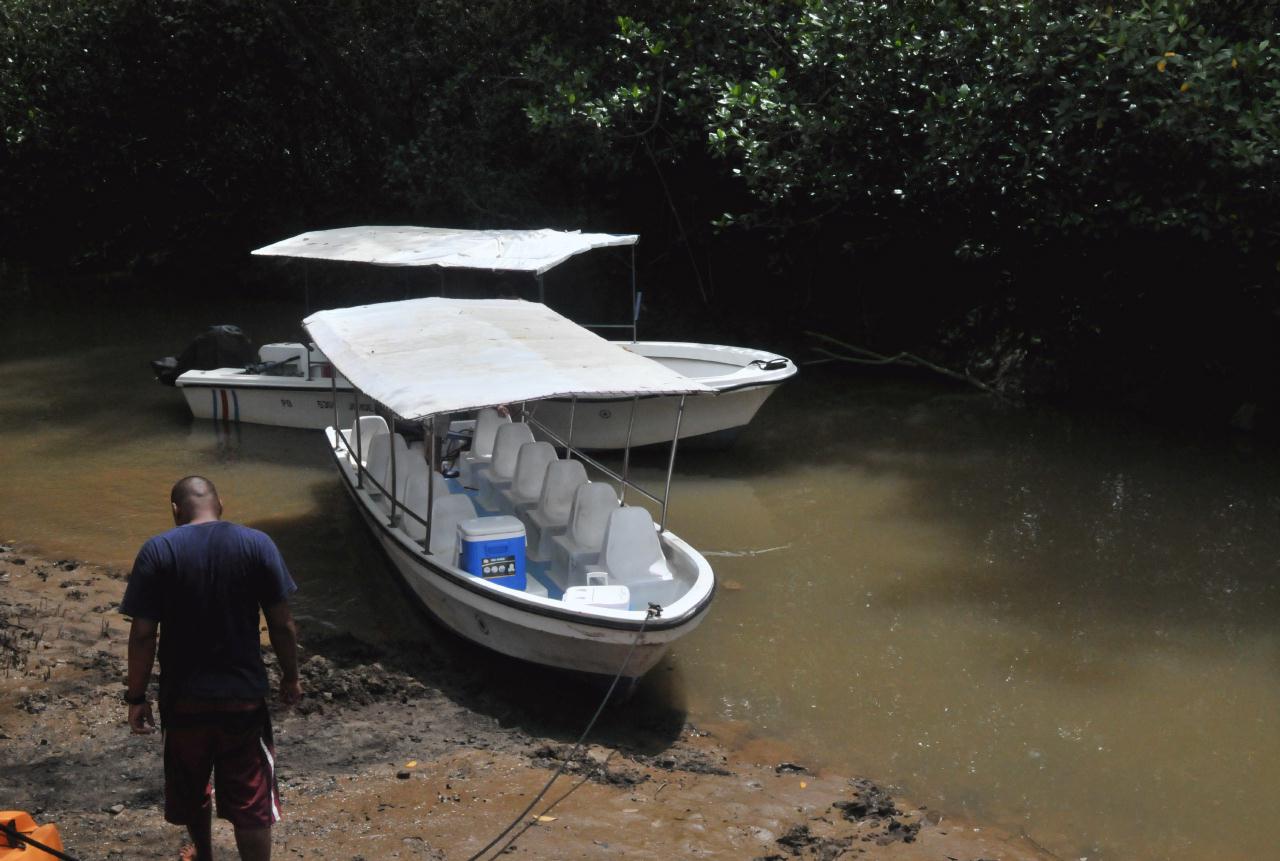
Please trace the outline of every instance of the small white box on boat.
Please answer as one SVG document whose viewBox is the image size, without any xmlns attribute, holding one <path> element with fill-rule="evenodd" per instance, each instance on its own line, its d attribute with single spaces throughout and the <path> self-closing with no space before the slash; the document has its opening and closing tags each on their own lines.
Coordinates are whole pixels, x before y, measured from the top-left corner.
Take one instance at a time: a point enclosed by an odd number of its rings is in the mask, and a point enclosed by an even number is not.
<svg viewBox="0 0 1280 861">
<path fill-rule="evenodd" d="M 496 584 L 522 591 L 526 588 L 525 532 L 523 523 L 513 515 L 469 518 L 458 523 L 461 568 Z"/>
<path fill-rule="evenodd" d="M 574 586 L 567 589 L 564 594 L 563 601 L 566 605 L 575 606 L 589 606 L 599 608 L 622 610 L 628 609 L 630 602 L 629 588 L 624 585 L 596 585 L 592 586 Z"/>
</svg>

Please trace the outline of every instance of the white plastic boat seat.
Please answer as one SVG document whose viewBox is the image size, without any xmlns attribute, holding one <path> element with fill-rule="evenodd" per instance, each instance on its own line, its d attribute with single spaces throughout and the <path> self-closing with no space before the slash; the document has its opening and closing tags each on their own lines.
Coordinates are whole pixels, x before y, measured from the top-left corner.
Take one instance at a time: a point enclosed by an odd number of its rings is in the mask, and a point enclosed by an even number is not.
<svg viewBox="0 0 1280 861">
<path fill-rule="evenodd" d="M 535 507 L 539 501 L 549 464 L 559 458 L 553 445 L 548 442 L 531 442 L 523 445 L 519 451 L 515 472 L 510 486 L 502 491 L 503 509 L 518 514 L 520 509 Z"/>
<path fill-rule="evenodd" d="M 520 449 L 524 444 L 535 441 L 530 426 L 524 423 L 513 422 L 499 426 L 495 439 L 492 459 L 487 469 L 474 473 L 476 480 L 476 487 L 479 492 L 478 504 L 486 509 L 495 511 L 501 508 L 501 491 L 510 486 L 517 464 Z"/>
<path fill-rule="evenodd" d="M 369 467 L 370 474 L 385 488 L 388 494 L 395 492 L 399 498 L 403 499 L 403 480 L 405 472 L 413 468 L 411 464 L 415 462 L 422 463 L 421 459 L 411 457 L 404 437 L 400 433 L 395 433 L 390 436 L 391 442 L 381 472 L 376 471 L 371 463 Z M 393 486 L 391 447 L 394 447 L 394 453 L 395 481 Z"/>
<path fill-rule="evenodd" d="M 528 424 L 521 422 L 513 422 L 498 428 L 495 438 L 492 463 L 492 476 L 501 479 L 511 479 L 514 475 L 517 466 L 521 448 L 527 443 L 534 442 L 532 430 Z"/>
<path fill-rule="evenodd" d="M 538 561 L 550 561 L 552 557 L 552 536 L 564 533 L 567 527 L 575 493 L 578 487 L 588 483 L 584 465 L 579 460 L 553 460 L 548 465 L 537 507 L 517 512 L 526 525 L 528 558 Z"/>
<path fill-rule="evenodd" d="M 477 414 L 472 440 L 471 451 L 475 454 L 483 456 L 493 455 L 497 432 L 502 425 L 512 423 L 509 415 L 500 414 L 496 408 L 489 407 L 480 410 Z"/>
<path fill-rule="evenodd" d="M 375 435 L 372 439 L 363 439 L 364 464 L 367 472 L 366 479 L 371 477 L 376 481 L 382 482 L 389 460 L 392 441 L 389 433 Z M 365 489 L 374 494 L 379 493 L 367 479 L 364 483 Z"/>
<path fill-rule="evenodd" d="M 510 416 L 500 415 L 495 408 L 486 408 L 479 411 L 476 418 L 470 448 L 461 454 L 458 460 L 459 479 L 467 486 L 474 486 L 475 476 L 472 470 L 479 464 L 489 463 L 492 457 L 497 430 L 503 425 L 511 423 Z"/>
<path fill-rule="evenodd" d="M 642 585 L 654 581 L 670 581 L 675 578 L 664 556 L 654 522 L 646 509 L 635 506 L 621 506 L 610 513 L 606 527 L 600 559 L 601 566 L 608 572 L 610 583 L 626 585 L 630 587 Z"/>
<path fill-rule="evenodd" d="M 410 480 L 406 488 L 404 503 L 406 509 L 424 520 L 426 519 L 428 499 L 426 476 L 423 474 Z M 452 494 L 443 476 L 435 472 L 432 479 L 435 484 L 434 501 L 438 511 L 442 499 L 453 496 L 467 500 L 471 513 L 468 517 L 474 516 L 474 506 L 470 504 L 470 498 L 465 494 Z M 426 525 L 405 513 L 401 518 L 401 526 L 408 535 L 416 541 L 421 541 L 425 537 Z"/>
<path fill-rule="evenodd" d="M 354 453 L 360 450 L 364 456 L 364 462 L 366 466 L 368 462 L 369 446 L 373 438 L 389 433 L 388 425 L 382 416 L 374 415 L 366 415 L 359 418 L 360 435 L 359 446 L 357 444 L 357 434 L 355 424 L 343 430 L 349 450 Z"/>
<path fill-rule="evenodd" d="M 395 496 L 398 502 L 403 505 L 407 499 L 408 488 L 414 485 L 420 485 L 425 488 L 428 479 L 429 469 L 424 461 L 419 458 L 417 453 L 410 452 L 408 457 L 403 461 L 397 459 Z M 380 502 L 384 509 L 390 510 L 390 498 L 384 497 Z M 397 458 L 401 455 L 397 451 Z"/>
<path fill-rule="evenodd" d="M 410 489 L 417 484 L 424 495 L 428 476 L 435 484 L 435 495 L 439 497 L 451 493 L 446 479 L 438 473 L 432 473 L 428 465 L 418 457 L 422 452 L 414 452 L 411 448 L 406 459 L 400 460 L 401 452 L 397 452 L 396 473 L 396 499 L 402 505 L 406 504 Z M 390 511 L 390 497 L 385 497 L 379 501 L 383 508 Z M 390 478 L 390 467 L 388 463 L 387 470 L 388 483 Z M 389 482 L 386 486 L 390 489 Z"/>
<path fill-rule="evenodd" d="M 420 480 L 413 480 L 407 485 L 404 501 L 405 509 L 425 521 L 427 517 L 428 501 L 427 482 Z M 426 537 L 426 528 L 425 523 L 421 523 L 414 517 L 406 513 L 401 518 L 400 525 L 404 532 L 416 541 L 420 542 Z"/>
<path fill-rule="evenodd" d="M 585 573 L 588 567 L 597 565 L 601 557 L 601 550 L 610 516 L 618 508 L 619 500 L 611 485 L 603 482 L 590 482 L 577 487 L 566 532 L 552 538 L 552 568 L 562 572 L 568 586 L 585 585 Z"/>
<path fill-rule="evenodd" d="M 470 497 L 464 494 L 450 494 L 436 499 L 433 506 L 433 515 L 431 521 L 431 539 L 428 551 L 433 555 L 442 557 L 450 566 L 458 565 L 458 525 L 462 522 L 476 517 L 477 513 Z M 406 517 L 405 530 L 417 541 L 421 541 L 425 535 L 425 527 Z M 421 504 L 425 509 L 425 499 Z"/>
</svg>

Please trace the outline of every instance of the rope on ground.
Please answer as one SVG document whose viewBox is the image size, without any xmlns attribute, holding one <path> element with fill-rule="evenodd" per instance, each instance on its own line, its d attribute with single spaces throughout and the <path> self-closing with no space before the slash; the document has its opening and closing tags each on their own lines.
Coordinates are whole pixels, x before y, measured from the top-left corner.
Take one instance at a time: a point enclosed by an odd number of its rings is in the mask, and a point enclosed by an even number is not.
<svg viewBox="0 0 1280 861">
<path fill-rule="evenodd" d="M 661 607 L 651 603 L 620 668 L 614 676 L 602 700 L 571 751 L 544 786 L 522 811 L 498 834 L 478 852 L 469 857 L 466 861 L 477 861 L 487 853 L 530 813 L 568 766 L 574 759 L 602 713 L 624 673 L 639 643 L 650 620 L 661 615 Z"/>
<path fill-rule="evenodd" d="M 577 782 L 557 798 L 550 803 L 536 816 L 529 819 L 524 823 L 524 827 L 512 834 L 496 855 L 501 855 L 514 845 L 523 835 L 527 831 L 549 814 L 553 809 L 591 779 L 595 774 L 607 768 L 608 764 L 617 751 L 610 751 L 603 761 L 595 764 L 582 775 Z"/>
<path fill-rule="evenodd" d="M 13 823 L 0 821 L 0 830 L 8 840 L 11 847 L 22 847 L 29 846 L 63 861 L 80 861 L 75 857 L 48 846 L 20 832 Z"/>
</svg>

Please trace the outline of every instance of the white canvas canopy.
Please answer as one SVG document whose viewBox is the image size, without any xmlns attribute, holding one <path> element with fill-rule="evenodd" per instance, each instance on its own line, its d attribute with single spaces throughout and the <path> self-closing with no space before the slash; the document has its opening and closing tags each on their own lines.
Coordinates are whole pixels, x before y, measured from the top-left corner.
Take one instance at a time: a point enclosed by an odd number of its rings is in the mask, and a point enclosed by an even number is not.
<svg viewBox="0 0 1280 861">
<path fill-rule="evenodd" d="M 253 255 L 302 258 L 365 263 L 387 266 L 424 266 L 528 272 L 542 274 L 573 256 L 596 248 L 634 245 L 639 237 L 633 234 L 586 233 L 546 229 L 528 230 L 470 230 L 407 226 L 359 226 L 309 232 L 254 250 Z"/>
<path fill-rule="evenodd" d="M 541 304 L 515 300 L 480 300 L 425 298 L 316 312 L 303 321 L 308 334 L 337 369 L 356 387 L 407 421 L 439 414 L 554 397 L 614 397 L 710 393 L 712 389 L 592 333 Z"/>
</svg>

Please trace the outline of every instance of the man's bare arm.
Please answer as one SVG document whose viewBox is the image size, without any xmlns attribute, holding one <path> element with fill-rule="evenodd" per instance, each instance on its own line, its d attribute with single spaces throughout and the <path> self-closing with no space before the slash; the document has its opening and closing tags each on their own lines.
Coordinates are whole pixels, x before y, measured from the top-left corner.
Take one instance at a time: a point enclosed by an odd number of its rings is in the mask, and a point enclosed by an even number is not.
<svg viewBox="0 0 1280 861">
<path fill-rule="evenodd" d="M 282 601 L 263 609 L 267 624 L 269 639 L 278 659 L 282 673 L 280 688 L 280 699 L 286 705 L 296 704 L 301 698 L 301 688 L 298 669 L 296 628 L 287 601 Z"/>
<path fill-rule="evenodd" d="M 131 623 L 128 645 L 128 662 L 126 700 L 132 702 L 129 706 L 129 723 L 133 733 L 144 734 L 154 731 L 154 720 L 149 702 L 144 701 L 155 659 L 158 636 L 158 623 L 153 620 L 134 618 Z"/>
</svg>

